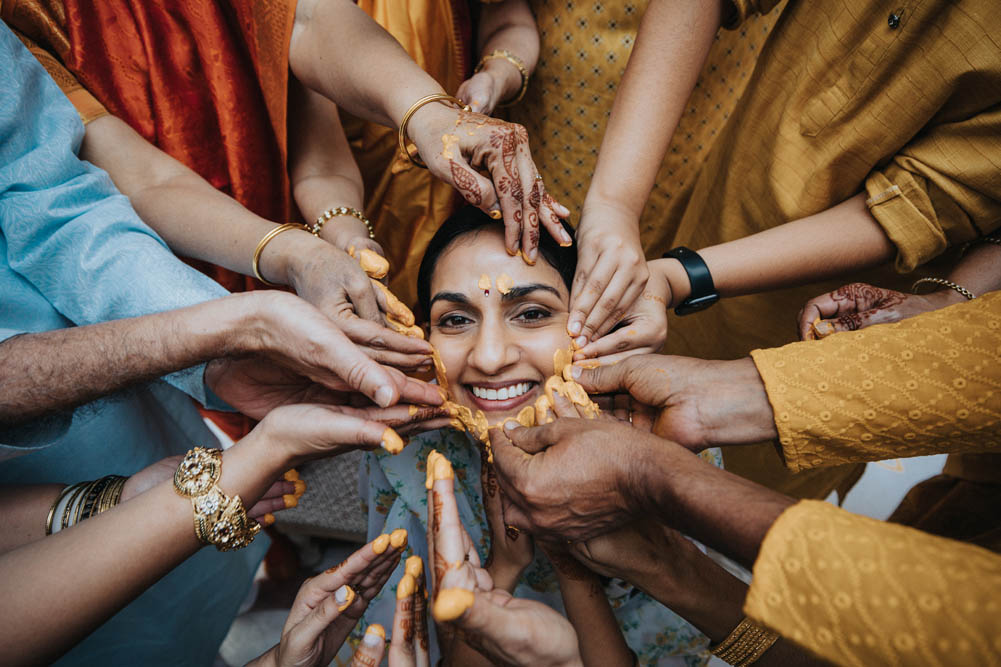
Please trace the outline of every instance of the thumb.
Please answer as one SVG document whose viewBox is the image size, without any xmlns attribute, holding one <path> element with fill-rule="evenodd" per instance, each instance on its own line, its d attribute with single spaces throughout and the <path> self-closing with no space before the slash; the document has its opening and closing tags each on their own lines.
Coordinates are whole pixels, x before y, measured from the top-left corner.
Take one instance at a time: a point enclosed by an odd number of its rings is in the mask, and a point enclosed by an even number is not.
<svg viewBox="0 0 1001 667">
<path fill-rule="evenodd" d="M 570 372 L 572 377 L 590 394 L 628 393 L 628 383 L 633 364 L 630 357 L 618 363 L 603 365 L 598 365 L 593 362 L 575 362 L 572 366 Z"/>
</svg>

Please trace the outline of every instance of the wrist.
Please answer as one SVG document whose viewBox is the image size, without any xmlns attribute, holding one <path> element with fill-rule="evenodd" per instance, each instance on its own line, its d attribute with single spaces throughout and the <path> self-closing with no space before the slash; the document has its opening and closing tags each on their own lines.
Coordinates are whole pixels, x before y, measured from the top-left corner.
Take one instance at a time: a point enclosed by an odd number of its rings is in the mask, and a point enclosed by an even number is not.
<svg viewBox="0 0 1001 667">
<path fill-rule="evenodd" d="M 283 285 L 291 285 L 290 270 L 294 262 L 308 252 L 319 240 L 305 230 L 294 229 L 278 235 L 272 239 L 262 251 L 258 265 L 261 275 L 271 282 Z"/>
<path fill-rule="evenodd" d="M 411 116 L 406 128 L 408 138 L 420 147 L 423 140 L 436 134 L 433 128 L 440 128 L 454 125 L 458 109 L 443 101 L 435 101 L 423 105 Z"/>
<path fill-rule="evenodd" d="M 495 588 L 500 588 L 512 594 L 520 578 L 523 568 L 511 563 L 506 563 L 495 558 L 486 569 L 494 583 Z"/>
<path fill-rule="evenodd" d="M 699 394 L 697 398 L 701 406 L 699 412 L 703 420 L 704 437 L 707 445 L 748 445 L 773 439 L 778 436 L 773 412 L 764 383 L 753 360 L 749 357 L 728 361 L 705 361 L 706 374 L 699 378 L 694 390 Z"/>
<path fill-rule="evenodd" d="M 481 71 L 490 75 L 496 83 L 499 91 L 497 102 L 503 102 L 515 98 L 520 92 L 522 85 L 522 76 L 520 70 L 512 63 L 505 58 L 490 58 L 484 62 Z"/>
<path fill-rule="evenodd" d="M 624 201 L 616 199 L 593 196 L 589 193 L 581 210 L 581 231 L 586 233 L 587 228 L 612 228 L 625 232 L 632 232 L 638 240 L 639 236 L 639 221 L 642 208 L 638 210 Z M 577 232 L 579 237 L 581 232 Z"/>
</svg>

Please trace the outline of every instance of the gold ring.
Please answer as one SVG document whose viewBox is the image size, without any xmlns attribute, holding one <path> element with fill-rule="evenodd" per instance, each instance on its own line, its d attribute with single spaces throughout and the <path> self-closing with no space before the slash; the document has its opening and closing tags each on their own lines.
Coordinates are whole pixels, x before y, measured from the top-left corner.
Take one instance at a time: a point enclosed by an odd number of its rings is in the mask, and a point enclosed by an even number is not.
<svg viewBox="0 0 1001 667">
<path fill-rule="evenodd" d="M 506 524 L 505 529 L 506 527 L 506 533 L 508 537 L 512 539 L 516 539 L 520 534 L 520 529 L 510 524 Z"/>
</svg>

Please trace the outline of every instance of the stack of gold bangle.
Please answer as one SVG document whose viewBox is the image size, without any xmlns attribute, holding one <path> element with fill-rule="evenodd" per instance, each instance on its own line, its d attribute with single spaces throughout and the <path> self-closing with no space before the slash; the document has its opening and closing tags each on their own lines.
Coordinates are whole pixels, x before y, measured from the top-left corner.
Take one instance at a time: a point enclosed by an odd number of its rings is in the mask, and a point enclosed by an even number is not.
<svg viewBox="0 0 1001 667">
<path fill-rule="evenodd" d="M 123 488 L 128 478 L 122 476 L 110 475 L 91 482 L 81 482 L 68 486 L 62 490 L 49 510 L 46 521 L 46 535 L 51 535 L 112 508 L 119 503 Z"/>
<path fill-rule="evenodd" d="M 222 450 L 197 447 L 190 450 L 179 465 L 174 477 L 174 489 L 180 495 L 190 499 L 194 514 L 195 535 L 201 544 L 213 544 L 219 551 L 235 550 L 248 546 L 262 528 L 258 522 L 247 517 L 245 509 L 239 496 L 228 496 L 218 486 L 222 465 Z"/>
<path fill-rule="evenodd" d="M 324 224 L 333 217 L 344 216 L 351 216 L 361 221 L 367 227 L 369 238 L 375 240 L 375 235 L 374 230 L 370 221 L 361 211 L 352 207 L 341 206 L 336 208 L 328 209 L 321 214 L 316 220 L 310 230 L 314 236 L 319 236 Z"/>
<path fill-rule="evenodd" d="M 526 94 L 529 80 L 529 74 L 527 68 L 522 60 L 512 53 L 504 49 L 495 49 L 494 51 L 482 57 L 475 69 L 474 73 L 480 72 L 483 68 L 488 60 L 495 59 L 505 59 L 518 69 L 521 76 L 521 87 L 516 97 L 509 101 L 498 104 L 499 107 L 513 106 L 522 100 Z"/>
<path fill-rule="evenodd" d="M 407 131 L 408 124 L 413 115 L 422 107 L 427 104 L 434 102 L 441 102 L 450 103 L 458 107 L 464 111 L 470 111 L 470 107 L 456 97 L 442 93 L 435 93 L 423 97 L 417 100 L 407 111 L 404 115 L 400 124 L 398 135 L 398 147 L 399 151 L 408 161 L 418 166 L 426 168 L 426 164 L 419 160 L 419 156 L 412 154 L 408 148 Z"/>
<path fill-rule="evenodd" d="M 710 647 L 710 652 L 717 657 L 735 667 L 747 667 L 757 661 L 778 639 L 778 635 L 754 623 L 749 618 L 744 618 L 729 635 L 720 644 Z"/>
</svg>

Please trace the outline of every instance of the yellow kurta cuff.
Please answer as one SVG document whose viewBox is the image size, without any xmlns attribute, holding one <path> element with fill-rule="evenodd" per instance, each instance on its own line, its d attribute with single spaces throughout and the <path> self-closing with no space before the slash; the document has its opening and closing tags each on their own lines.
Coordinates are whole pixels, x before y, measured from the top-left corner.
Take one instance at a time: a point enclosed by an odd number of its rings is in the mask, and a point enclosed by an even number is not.
<svg viewBox="0 0 1001 667">
<path fill-rule="evenodd" d="M 752 351 L 752 356 L 765 385 L 774 414 L 785 464 L 794 471 L 821 466 L 950 452 L 1001 451 L 1001 292 L 992 292 L 979 298 L 895 323 L 832 335 L 822 340 L 793 343 L 779 348 Z"/>
<path fill-rule="evenodd" d="M 801 501 L 784 512 L 767 533 L 756 561 L 744 611 L 748 617 L 835 664 L 865 667 L 876 665 L 1001 665 L 1001 556 L 975 546 L 935 537 L 917 530 L 858 516 L 820 501 Z"/>
<path fill-rule="evenodd" d="M 729 0 L 723 4 L 722 27 L 731 30 L 736 28 L 743 23 L 746 19 L 754 14 L 763 14 L 767 13 L 778 4 L 781 0 Z"/>
</svg>

